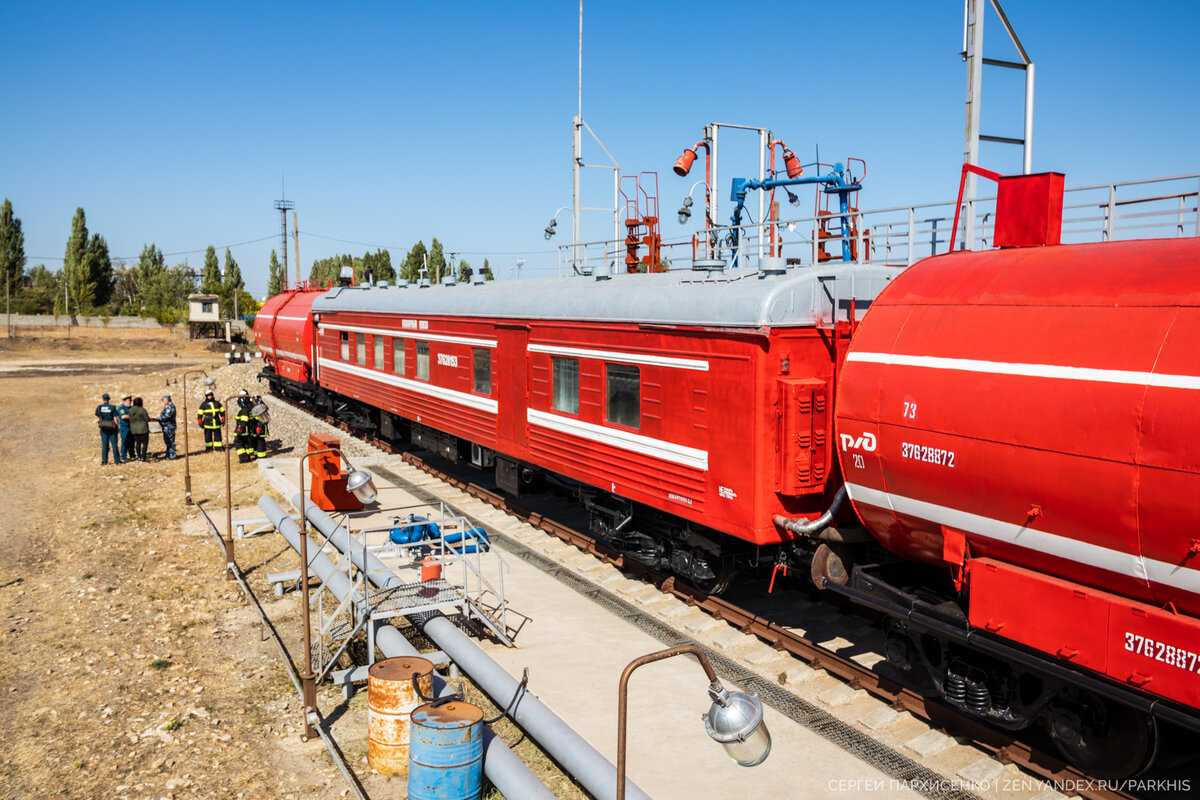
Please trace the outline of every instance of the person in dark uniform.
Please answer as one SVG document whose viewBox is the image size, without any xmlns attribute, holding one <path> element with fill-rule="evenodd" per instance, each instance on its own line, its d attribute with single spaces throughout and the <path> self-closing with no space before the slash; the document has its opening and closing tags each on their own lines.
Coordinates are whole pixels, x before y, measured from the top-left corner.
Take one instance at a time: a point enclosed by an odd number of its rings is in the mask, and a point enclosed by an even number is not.
<svg viewBox="0 0 1200 800">
<path fill-rule="evenodd" d="M 142 397 L 133 398 L 133 404 L 129 411 L 131 448 L 132 459 L 141 462 L 146 462 L 149 436 L 149 427 L 150 417 L 148 412 L 144 407 Z"/>
<path fill-rule="evenodd" d="M 253 396 L 251 411 L 251 423 L 250 428 L 252 436 L 253 450 L 253 458 L 258 459 L 267 457 L 266 444 L 267 427 L 269 419 L 267 408 L 260 395 Z"/>
<path fill-rule="evenodd" d="M 158 418 L 162 432 L 167 459 L 172 460 L 176 458 L 176 446 L 175 442 L 176 430 L 176 408 L 173 403 L 170 395 L 164 395 L 162 399 L 163 407 Z"/>
<path fill-rule="evenodd" d="M 132 442 L 130 438 L 130 419 L 129 414 L 132 404 L 132 396 L 125 396 L 118 408 L 118 413 L 120 440 L 120 454 L 123 460 L 129 460 L 133 458 L 133 449 Z"/>
<path fill-rule="evenodd" d="M 107 465 L 109 448 L 111 447 L 114 464 L 121 464 L 118 439 L 119 435 L 119 413 L 118 408 L 109 402 L 109 396 L 106 392 L 102 397 L 102 403 L 96 407 L 95 412 L 101 436 L 102 456 L 102 465 Z"/>
<path fill-rule="evenodd" d="M 243 389 L 238 392 L 237 407 L 235 414 L 235 438 L 234 443 L 239 463 L 250 463 L 253 452 L 250 409 L 252 404 L 247 390 Z"/>
<path fill-rule="evenodd" d="M 205 401 L 200 405 L 197 415 L 198 424 L 203 428 L 204 432 L 206 450 L 220 450 L 222 446 L 221 428 L 225 421 L 225 408 L 220 402 L 216 401 L 212 390 L 207 390 L 205 394 Z"/>
</svg>

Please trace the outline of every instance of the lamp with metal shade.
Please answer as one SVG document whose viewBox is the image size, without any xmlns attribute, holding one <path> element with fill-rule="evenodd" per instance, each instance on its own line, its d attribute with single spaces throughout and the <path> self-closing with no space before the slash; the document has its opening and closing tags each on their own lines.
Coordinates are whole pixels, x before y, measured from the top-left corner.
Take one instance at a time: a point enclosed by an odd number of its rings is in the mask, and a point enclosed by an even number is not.
<svg viewBox="0 0 1200 800">
<path fill-rule="evenodd" d="M 772 740 L 763 718 L 763 704 L 757 695 L 743 692 L 729 692 L 718 682 L 709 687 L 709 694 L 714 701 L 708 712 L 702 715 L 707 733 L 711 738 L 724 746 L 729 757 L 740 766 L 751 767 L 762 763 L 770 753 Z"/>
<path fill-rule="evenodd" d="M 354 494 L 364 505 L 369 505 L 374 502 L 377 496 L 377 489 L 372 475 L 364 470 L 351 469 L 347 476 L 347 490 Z"/>
</svg>

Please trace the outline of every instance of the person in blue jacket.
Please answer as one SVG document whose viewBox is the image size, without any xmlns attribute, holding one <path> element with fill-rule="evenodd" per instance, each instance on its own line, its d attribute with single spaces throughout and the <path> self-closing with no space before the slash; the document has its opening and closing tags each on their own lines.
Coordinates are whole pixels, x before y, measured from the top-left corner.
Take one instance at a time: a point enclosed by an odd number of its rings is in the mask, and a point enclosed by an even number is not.
<svg viewBox="0 0 1200 800">
<path fill-rule="evenodd" d="M 164 395 L 162 399 L 163 407 L 158 418 L 160 425 L 166 450 L 165 457 L 170 460 L 176 459 L 176 446 L 175 442 L 177 421 L 176 407 L 173 403 L 170 395 Z"/>
<path fill-rule="evenodd" d="M 102 403 L 96 407 L 95 412 L 101 436 L 102 456 L 101 465 L 108 465 L 108 451 L 111 446 L 114 464 L 122 464 L 119 448 L 119 409 L 109 402 L 109 396 L 106 392 L 102 397 Z"/>
<path fill-rule="evenodd" d="M 120 439 L 120 455 L 122 459 L 127 460 L 133 458 L 133 449 L 132 442 L 130 438 L 130 420 L 129 413 L 132 406 L 132 396 L 125 396 L 118 408 L 118 415 Z"/>
</svg>

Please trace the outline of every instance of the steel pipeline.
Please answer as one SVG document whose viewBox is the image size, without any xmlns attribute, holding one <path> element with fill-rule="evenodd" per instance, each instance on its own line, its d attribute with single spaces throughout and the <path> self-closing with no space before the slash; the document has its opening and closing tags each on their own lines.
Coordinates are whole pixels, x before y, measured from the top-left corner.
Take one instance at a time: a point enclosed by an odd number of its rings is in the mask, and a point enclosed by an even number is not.
<svg viewBox="0 0 1200 800">
<path fill-rule="evenodd" d="M 486 725 L 483 732 L 484 746 L 484 771 L 488 778 L 505 797 L 534 798 L 538 800 L 553 800 L 554 795 L 502 741 Z M 323 585 L 341 601 L 355 590 L 354 583 L 317 547 L 310 547 L 310 570 L 321 579 Z M 376 645 L 385 656 L 420 656 L 418 652 L 400 631 L 385 622 L 373 622 Z M 287 542 L 298 552 L 301 533 L 297 524 L 269 497 L 263 496 L 258 505 Z M 439 695 L 454 691 L 435 673 L 435 691 Z"/>
<path fill-rule="evenodd" d="M 617 768 L 533 694 L 525 690 L 509 715 L 597 800 L 616 800 Z M 521 690 L 520 682 L 490 658 L 443 614 L 413 614 L 409 618 L 501 707 L 505 707 Z M 306 517 L 327 537 L 331 544 L 344 554 L 352 552 L 356 562 L 365 561 L 368 580 L 379 589 L 405 583 L 394 572 L 369 551 L 364 554 L 361 549 L 353 550 L 348 531 L 319 508 L 306 504 Z M 626 797 L 638 800 L 650 800 L 649 796 L 632 781 L 626 780 Z M 298 494 L 292 502 L 299 505 Z"/>
</svg>

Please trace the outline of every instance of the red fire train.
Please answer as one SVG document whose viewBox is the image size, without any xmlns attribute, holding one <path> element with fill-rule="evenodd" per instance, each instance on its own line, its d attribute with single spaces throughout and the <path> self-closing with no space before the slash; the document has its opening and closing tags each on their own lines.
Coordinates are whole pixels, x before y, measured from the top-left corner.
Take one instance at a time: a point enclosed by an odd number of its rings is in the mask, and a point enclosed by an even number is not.
<svg viewBox="0 0 1200 800">
<path fill-rule="evenodd" d="M 906 269 L 839 263 L 779 271 L 607 276 L 465 285 L 348 287 L 287 293 L 268 300 L 254 327 L 272 387 L 398 443 L 412 443 L 495 470 L 498 486 L 516 495 L 541 476 L 573 487 L 589 509 L 592 534 L 643 562 L 672 570 L 708 591 L 720 591 L 739 572 L 781 565 L 809 567 L 818 584 L 883 613 L 888 662 L 911 684 L 993 724 L 1014 729 L 1043 723 L 1063 755 L 1099 776 L 1135 774 L 1154 761 L 1162 724 L 1200 731 L 1200 509 L 1194 502 L 1200 482 L 1200 422 L 1191 411 L 1200 380 L 1199 239 L 1023 247 L 935 256 Z"/>
</svg>

